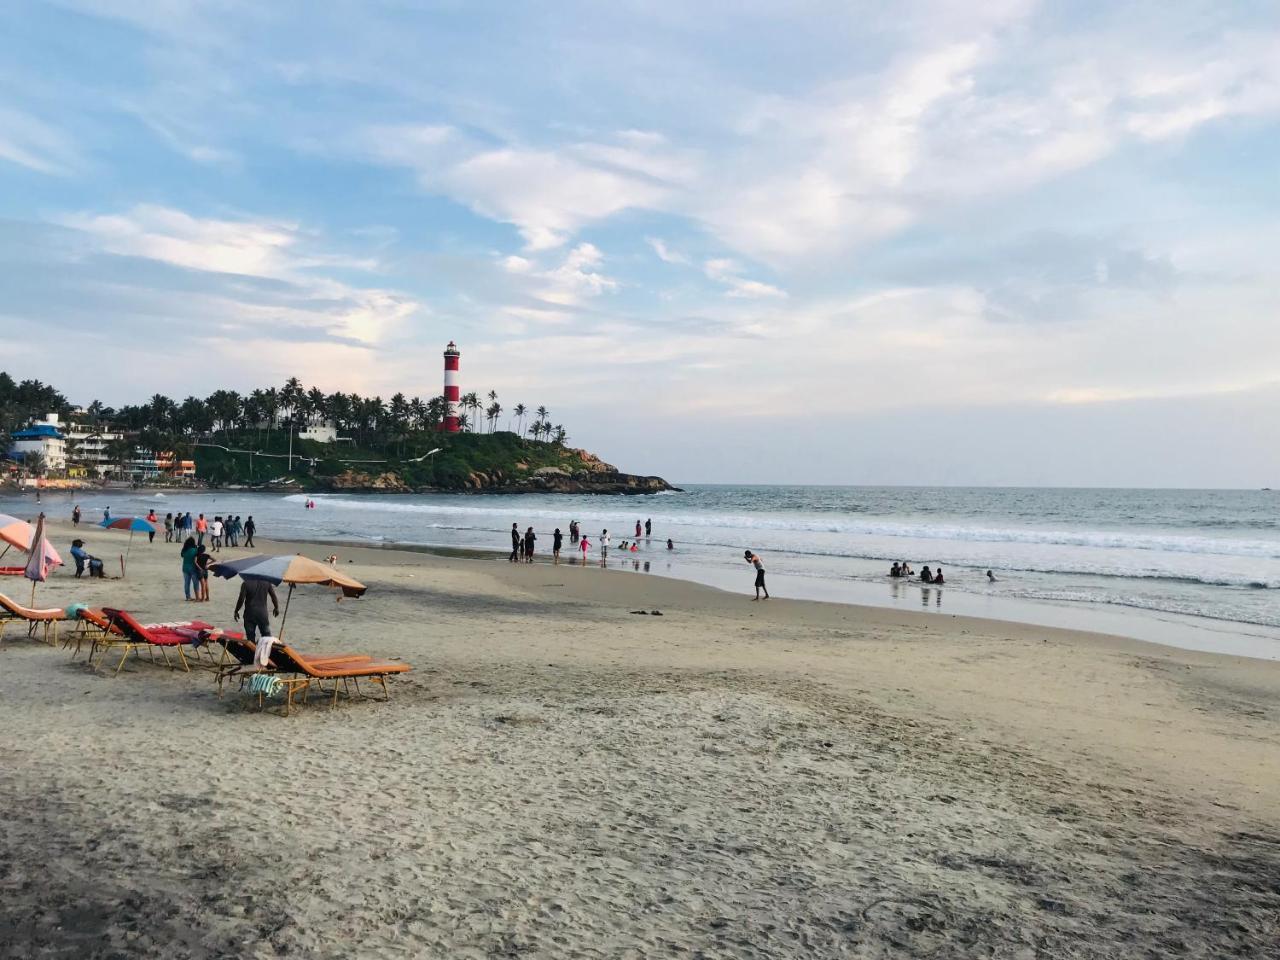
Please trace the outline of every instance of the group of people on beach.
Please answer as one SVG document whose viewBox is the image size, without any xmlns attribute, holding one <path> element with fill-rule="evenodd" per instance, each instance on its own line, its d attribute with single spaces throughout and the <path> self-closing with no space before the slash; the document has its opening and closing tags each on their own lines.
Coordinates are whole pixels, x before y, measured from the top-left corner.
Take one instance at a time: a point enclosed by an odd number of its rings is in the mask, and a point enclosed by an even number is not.
<svg viewBox="0 0 1280 960">
<path fill-rule="evenodd" d="M 527 527 L 524 533 L 520 533 L 519 523 L 513 523 L 511 530 L 511 551 L 509 555 L 509 562 L 533 562 L 538 537 L 532 526 Z M 626 553 L 639 553 L 642 537 L 647 545 L 651 537 L 653 527 L 651 518 L 644 521 L 635 520 L 635 540 L 625 539 L 620 542 L 618 549 Z M 588 554 L 593 545 L 588 535 L 582 531 L 580 522 L 576 519 L 567 524 L 571 548 L 580 551 L 581 561 L 585 566 Z M 564 532 L 557 526 L 552 534 L 551 556 L 553 564 L 559 564 L 564 542 Z M 603 528 L 597 540 L 601 564 L 606 563 L 612 541 L 608 528 Z M 668 550 L 675 550 L 674 540 L 667 538 L 666 545 Z"/>
</svg>

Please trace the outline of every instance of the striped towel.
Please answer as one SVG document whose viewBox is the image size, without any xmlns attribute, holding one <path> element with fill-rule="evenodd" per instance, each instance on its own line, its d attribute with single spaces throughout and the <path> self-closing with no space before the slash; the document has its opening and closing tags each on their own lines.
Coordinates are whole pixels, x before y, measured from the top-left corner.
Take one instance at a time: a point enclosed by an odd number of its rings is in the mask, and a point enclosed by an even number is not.
<svg viewBox="0 0 1280 960">
<path fill-rule="evenodd" d="M 278 677 L 268 674 L 256 674 L 250 677 L 249 688 L 251 693 L 258 693 L 270 696 L 276 696 L 284 686 Z"/>
</svg>

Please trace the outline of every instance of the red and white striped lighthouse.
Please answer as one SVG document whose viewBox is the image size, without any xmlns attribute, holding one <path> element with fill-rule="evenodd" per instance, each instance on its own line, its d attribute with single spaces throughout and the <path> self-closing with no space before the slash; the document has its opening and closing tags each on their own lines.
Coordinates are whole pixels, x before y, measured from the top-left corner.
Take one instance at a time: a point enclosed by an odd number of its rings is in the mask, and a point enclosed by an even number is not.
<svg viewBox="0 0 1280 960">
<path fill-rule="evenodd" d="M 460 389 L 458 381 L 460 354 L 454 342 L 450 340 L 444 352 L 444 389 L 445 413 L 441 428 L 441 432 L 454 433 L 459 432 L 459 411 Z"/>
</svg>

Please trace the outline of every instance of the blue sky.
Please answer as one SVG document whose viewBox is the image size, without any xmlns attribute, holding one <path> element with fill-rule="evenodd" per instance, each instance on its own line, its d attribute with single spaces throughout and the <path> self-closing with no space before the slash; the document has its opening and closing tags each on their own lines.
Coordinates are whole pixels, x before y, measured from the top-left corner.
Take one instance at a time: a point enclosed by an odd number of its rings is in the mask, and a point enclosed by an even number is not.
<svg viewBox="0 0 1280 960">
<path fill-rule="evenodd" d="M 5 5 L 0 24 L 0 367 L 57 383 L 77 401 L 135 402 L 158 390 L 181 396 L 301 378 L 328 391 L 438 393 L 443 343 L 460 343 L 464 389 L 497 390 L 505 406 L 546 404 L 575 440 L 623 467 L 687 481 L 1280 485 L 1280 382 L 1280 14 L 1271 2 L 995 2 L 417 3 L 403 0 L 291 3 L 69 0 Z"/>
</svg>

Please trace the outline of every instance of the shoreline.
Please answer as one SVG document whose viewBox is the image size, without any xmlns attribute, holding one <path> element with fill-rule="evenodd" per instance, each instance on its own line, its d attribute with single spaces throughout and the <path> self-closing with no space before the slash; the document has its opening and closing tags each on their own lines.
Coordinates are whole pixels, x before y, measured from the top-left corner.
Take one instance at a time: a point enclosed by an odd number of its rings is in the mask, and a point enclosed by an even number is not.
<svg viewBox="0 0 1280 960">
<path fill-rule="evenodd" d="M 1280 630 L 1246 622 L 1195 617 L 1141 608 L 1115 608 L 1098 604 L 1081 604 L 1076 608 L 1063 603 L 1002 598 L 981 597 L 953 585 L 947 611 L 915 603 L 914 595 L 908 604 L 881 603 L 807 594 L 803 588 L 813 586 L 809 578 L 769 574 L 769 582 L 801 587 L 800 595 L 779 597 L 795 601 L 826 604 L 863 610 L 888 610 L 906 614 L 969 620 L 1094 634 L 1166 648 L 1271 662 L 1280 661 Z M 293 538 L 288 542 L 329 547 L 351 547 L 417 553 L 477 560 L 505 560 L 507 551 L 383 540 L 366 541 L 319 538 Z M 619 556 L 620 566 L 603 568 L 611 574 L 636 574 L 698 585 L 730 596 L 745 595 L 749 589 L 750 574 L 735 577 L 716 570 L 689 565 L 681 568 L 703 576 L 681 576 L 651 570 L 639 571 L 625 569 L 626 558 Z M 944 589 L 915 581 L 885 582 L 895 592 L 907 590 L 940 597 Z M 868 583 L 832 581 L 835 587 L 823 592 L 832 593 L 837 589 L 854 590 L 869 596 Z M 554 566 L 546 554 L 538 555 L 533 566 Z M 560 563 L 563 568 L 580 566 L 572 556 Z M 1000 607 L 1023 612 L 1023 616 L 1001 615 Z M 996 608 L 992 613 L 979 610 L 982 605 Z M 598 559 L 587 565 L 599 569 Z"/>
</svg>

